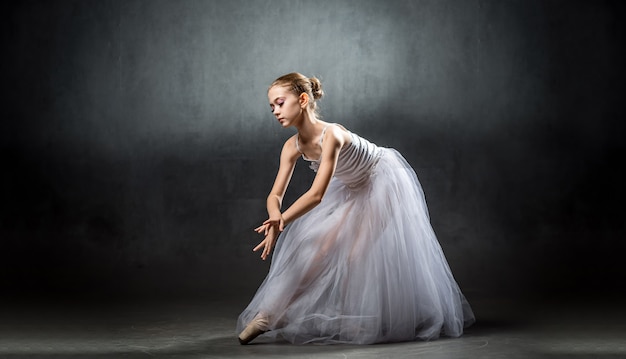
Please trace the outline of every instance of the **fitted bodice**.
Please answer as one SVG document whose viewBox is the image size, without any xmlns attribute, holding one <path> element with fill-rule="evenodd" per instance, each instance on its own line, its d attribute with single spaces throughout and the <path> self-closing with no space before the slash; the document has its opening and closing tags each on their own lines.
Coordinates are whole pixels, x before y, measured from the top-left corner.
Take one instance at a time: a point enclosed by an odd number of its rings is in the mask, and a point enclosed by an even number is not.
<svg viewBox="0 0 626 359">
<path fill-rule="evenodd" d="M 365 139 L 349 131 L 351 138 L 351 143 L 345 145 L 340 151 L 334 176 L 345 184 L 351 187 L 357 186 L 364 182 L 370 175 L 371 171 L 375 166 L 382 150 L 379 147 Z M 303 156 L 303 158 L 311 163 L 310 168 L 317 172 L 321 160 L 310 160 Z"/>
</svg>

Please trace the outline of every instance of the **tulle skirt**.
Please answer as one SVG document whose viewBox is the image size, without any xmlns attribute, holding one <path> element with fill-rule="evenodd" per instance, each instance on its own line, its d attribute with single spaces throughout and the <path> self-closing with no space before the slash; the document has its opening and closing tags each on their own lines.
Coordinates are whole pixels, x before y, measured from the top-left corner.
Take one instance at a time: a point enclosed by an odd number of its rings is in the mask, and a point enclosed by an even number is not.
<svg viewBox="0 0 626 359">
<path fill-rule="evenodd" d="M 384 148 L 376 165 L 371 172 L 369 180 L 354 188 L 334 177 L 321 203 L 311 211 L 288 225 L 278 239 L 269 273 L 248 306 L 238 318 L 237 333 L 258 315 L 268 318 L 270 331 L 262 335 L 267 338 L 283 338 L 292 343 L 316 343 L 325 344 L 340 343 L 361 344 L 434 339 L 442 335 L 456 337 L 462 335 L 463 329 L 474 322 L 474 314 L 455 281 L 431 226 L 422 188 L 413 169 L 396 150 Z"/>
</svg>

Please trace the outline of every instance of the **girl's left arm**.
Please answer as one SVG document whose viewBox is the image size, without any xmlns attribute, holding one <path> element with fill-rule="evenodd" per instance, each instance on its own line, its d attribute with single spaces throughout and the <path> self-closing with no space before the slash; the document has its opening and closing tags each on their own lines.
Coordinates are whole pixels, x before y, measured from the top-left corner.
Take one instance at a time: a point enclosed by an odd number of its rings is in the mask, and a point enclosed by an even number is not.
<svg viewBox="0 0 626 359">
<path fill-rule="evenodd" d="M 285 224 L 287 224 L 306 213 L 315 207 L 321 202 L 336 168 L 338 158 L 340 151 L 344 144 L 344 138 L 341 132 L 342 130 L 332 125 L 326 133 L 322 143 L 322 159 L 318 170 L 310 189 L 302 195 L 287 209 L 282 214 Z"/>
<path fill-rule="evenodd" d="M 340 151 L 345 142 L 339 128 L 334 132 L 335 127 L 333 126 L 326 132 L 322 147 L 322 157 L 319 168 L 310 189 L 302 195 L 286 210 L 282 214 L 282 223 L 286 225 L 309 211 L 318 205 L 321 201 L 335 172 L 337 161 Z M 264 260 L 268 257 L 280 232 L 279 225 L 273 224 L 270 218 L 254 231 L 265 234 L 265 239 L 254 248 L 253 251 L 263 249 L 261 257 Z"/>
</svg>

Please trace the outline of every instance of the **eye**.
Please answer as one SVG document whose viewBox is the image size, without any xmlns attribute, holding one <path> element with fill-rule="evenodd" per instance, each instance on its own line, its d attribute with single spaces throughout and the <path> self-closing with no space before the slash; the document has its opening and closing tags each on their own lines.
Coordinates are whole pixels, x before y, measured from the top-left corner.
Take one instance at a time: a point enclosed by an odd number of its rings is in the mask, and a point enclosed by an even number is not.
<svg viewBox="0 0 626 359">
<path fill-rule="evenodd" d="M 276 98 L 278 99 L 274 100 L 274 103 L 270 103 L 269 105 L 272 113 L 275 109 L 275 106 L 281 107 L 285 103 L 285 99 L 283 98 Z"/>
</svg>

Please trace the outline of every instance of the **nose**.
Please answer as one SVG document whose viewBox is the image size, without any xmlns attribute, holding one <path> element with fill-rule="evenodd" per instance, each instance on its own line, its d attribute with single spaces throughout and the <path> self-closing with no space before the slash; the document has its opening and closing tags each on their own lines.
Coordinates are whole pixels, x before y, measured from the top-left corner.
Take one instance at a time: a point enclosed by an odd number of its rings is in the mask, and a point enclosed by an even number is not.
<svg viewBox="0 0 626 359">
<path fill-rule="evenodd" d="M 280 111 L 277 105 L 272 111 L 272 112 L 277 118 L 280 114 Z"/>
</svg>

